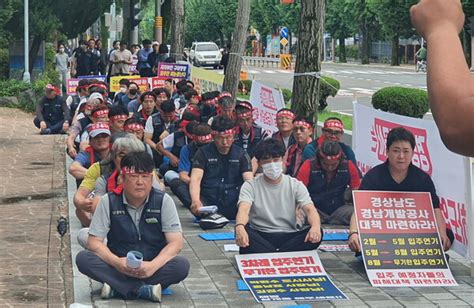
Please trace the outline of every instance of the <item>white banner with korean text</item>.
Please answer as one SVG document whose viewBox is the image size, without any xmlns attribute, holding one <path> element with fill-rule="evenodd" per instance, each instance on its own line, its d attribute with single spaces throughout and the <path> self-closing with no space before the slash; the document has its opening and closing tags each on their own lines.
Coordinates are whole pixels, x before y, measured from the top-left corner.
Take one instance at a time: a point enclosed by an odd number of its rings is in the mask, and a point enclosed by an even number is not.
<svg viewBox="0 0 474 308">
<path fill-rule="evenodd" d="M 253 81 L 250 96 L 250 101 L 254 108 L 253 115 L 255 123 L 262 127 L 264 130 L 272 133 L 277 131 L 276 120 L 276 115 L 277 111 L 285 106 L 283 95 L 280 91 L 270 87 L 262 84 L 256 81 Z"/>
<path fill-rule="evenodd" d="M 458 155 L 448 150 L 442 142 L 435 121 L 407 117 L 381 111 L 354 102 L 354 128 L 352 142 L 354 151 L 358 161 L 358 165 L 363 174 L 375 166 L 386 160 L 386 137 L 389 131 L 393 128 L 402 126 L 411 131 L 415 136 L 416 141 L 415 152 L 412 162 L 431 176 L 440 199 L 440 207 L 444 215 L 447 226 L 453 231 L 455 238 L 452 249 L 465 257 L 469 255 L 469 229 L 468 225 L 472 218 L 467 219 L 471 212 L 472 186 L 470 175 L 470 163 L 469 158 Z M 474 257 L 471 251 L 470 256 Z"/>
</svg>

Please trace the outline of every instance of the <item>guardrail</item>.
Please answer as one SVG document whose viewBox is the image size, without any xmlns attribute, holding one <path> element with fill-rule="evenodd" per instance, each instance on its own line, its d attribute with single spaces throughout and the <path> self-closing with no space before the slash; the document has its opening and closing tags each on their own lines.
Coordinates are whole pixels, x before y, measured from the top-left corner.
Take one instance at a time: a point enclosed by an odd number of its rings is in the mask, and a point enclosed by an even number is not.
<svg viewBox="0 0 474 308">
<path fill-rule="evenodd" d="M 278 67 L 280 62 L 280 58 L 262 57 L 257 57 L 243 56 L 242 58 L 246 65 L 258 66 L 263 67 Z"/>
</svg>

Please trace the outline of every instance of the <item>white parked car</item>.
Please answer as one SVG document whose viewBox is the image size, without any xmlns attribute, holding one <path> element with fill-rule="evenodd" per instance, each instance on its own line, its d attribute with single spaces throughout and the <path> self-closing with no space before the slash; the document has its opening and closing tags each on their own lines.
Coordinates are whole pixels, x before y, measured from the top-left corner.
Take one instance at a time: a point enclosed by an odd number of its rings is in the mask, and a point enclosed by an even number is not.
<svg viewBox="0 0 474 308">
<path fill-rule="evenodd" d="M 211 66 L 215 69 L 219 67 L 222 56 L 222 54 L 220 51 L 218 46 L 213 42 L 194 42 L 189 52 L 189 61 L 195 66 Z"/>
</svg>

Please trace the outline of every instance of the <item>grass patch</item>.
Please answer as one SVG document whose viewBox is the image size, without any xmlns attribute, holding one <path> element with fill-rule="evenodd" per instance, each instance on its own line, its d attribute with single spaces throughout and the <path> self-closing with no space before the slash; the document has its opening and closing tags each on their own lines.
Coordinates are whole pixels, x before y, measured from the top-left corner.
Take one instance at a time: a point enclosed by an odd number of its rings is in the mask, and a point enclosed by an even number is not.
<svg viewBox="0 0 474 308">
<path fill-rule="evenodd" d="M 324 111 L 318 114 L 318 121 L 323 122 L 328 118 L 331 117 L 337 117 L 341 119 L 343 123 L 346 130 L 351 130 L 352 132 L 352 116 L 351 116 L 328 110 L 324 110 Z"/>
<path fill-rule="evenodd" d="M 250 94 L 237 94 L 237 98 L 243 100 L 247 100 L 247 102 L 250 98 Z"/>
</svg>

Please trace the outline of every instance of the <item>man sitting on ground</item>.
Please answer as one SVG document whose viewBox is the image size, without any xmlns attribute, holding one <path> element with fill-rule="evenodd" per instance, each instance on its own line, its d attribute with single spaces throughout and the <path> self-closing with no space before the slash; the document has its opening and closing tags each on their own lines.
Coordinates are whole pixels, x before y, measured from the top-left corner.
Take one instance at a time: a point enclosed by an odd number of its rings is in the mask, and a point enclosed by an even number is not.
<svg viewBox="0 0 474 308">
<path fill-rule="evenodd" d="M 439 207 L 440 201 L 433 182 L 429 175 L 419 168 L 412 164 L 416 142 L 413 134 L 402 126 L 391 130 L 387 136 L 387 160 L 383 163 L 372 168 L 364 177 L 359 190 L 390 191 L 413 192 L 430 192 L 438 229 L 442 242 L 444 250 L 449 250 L 454 240 L 454 233 L 449 229 L 447 229 L 443 215 Z M 353 215 L 350 224 L 349 247 L 356 252 L 360 252 L 360 247 L 358 231 L 355 215 Z"/>
<path fill-rule="evenodd" d="M 296 143 L 296 141 L 293 136 L 292 131 L 293 133 L 293 120 L 295 119 L 295 115 L 289 108 L 283 108 L 277 111 L 276 117 L 276 121 L 278 132 L 275 132 L 272 136 L 272 138 L 281 141 L 285 145 L 285 150 L 290 146 Z"/>
<path fill-rule="evenodd" d="M 346 204 L 346 195 L 351 196 L 350 191 L 359 188 L 360 183 L 360 179 L 358 171 L 355 165 L 344 157 L 342 150 L 339 143 L 334 141 L 325 140 L 316 154 L 316 158 L 305 161 L 301 167 L 297 177 L 308 189 L 312 200 L 318 210 L 322 223 L 342 225 L 349 225 L 354 209 L 352 204 Z"/>
<path fill-rule="evenodd" d="M 236 236 L 236 242 L 240 249 L 240 254 L 281 252 L 311 250 L 317 249 L 322 239 L 322 231 L 319 216 L 305 186 L 299 181 L 283 173 L 283 156 L 285 152 L 283 144 L 279 140 L 268 139 L 259 144 L 255 152 L 259 164 L 263 170 L 263 174 L 243 184 L 238 201 L 238 211 L 235 228 Z"/>
<path fill-rule="evenodd" d="M 286 174 L 287 174 L 293 177 L 296 177 L 303 161 L 302 156 L 303 151 L 307 144 L 309 144 L 312 140 L 313 129 L 314 123 L 310 118 L 306 118 L 301 116 L 297 116 L 293 121 L 293 136 L 296 142 L 296 143 L 288 147 L 285 154 L 284 159 L 284 164 L 286 168 Z"/>
<path fill-rule="evenodd" d="M 78 180 L 82 180 L 89 167 L 96 162 L 101 161 L 109 157 L 110 150 L 110 138 L 111 134 L 107 123 L 99 123 L 92 124 L 89 128 L 89 135 L 90 139 L 89 146 L 85 150 L 80 152 L 76 157 L 74 161 L 71 165 L 69 169 L 70 174 L 74 176 Z"/>
<path fill-rule="evenodd" d="M 234 143 L 238 146 L 244 149 L 251 159 L 253 158 L 255 149 L 260 142 L 268 137 L 265 131 L 261 127 L 254 123 L 253 116 L 253 107 L 250 102 L 246 101 L 241 101 L 235 106 L 236 113 L 237 123 L 235 139 Z"/>
<path fill-rule="evenodd" d="M 178 283 L 187 277 L 190 265 L 187 259 L 178 255 L 183 246 L 183 237 L 179 219 L 172 197 L 160 191 L 152 189 L 152 182 L 154 166 L 152 158 L 145 152 L 127 154 L 121 161 L 123 189 L 108 193 L 102 198 L 95 214 L 89 231 L 88 250 L 80 251 L 76 258 L 77 267 L 82 273 L 95 280 L 104 283 L 101 294 L 102 299 L 107 299 L 119 296 L 129 300 L 139 298 L 161 303 L 161 291 L 170 285 Z M 127 254 L 131 251 L 139 251 L 144 259 L 138 267 L 131 267 L 127 262 Z M 107 244 L 103 243 L 107 237 Z"/>
<path fill-rule="evenodd" d="M 235 125 L 233 121 L 227 117 L 215 117 L 211 126 L 214 141 L 198 150 L 193 160 L 192 170 L 190 184 L 190 193 L 192 201 L 191 210 L 196 216 L 200 216 L 200 208 L 204 205 L 208 206 L 215 205 L 218 207 L 218 213 L 223 215 L 229 220 L 235 219 L 237 212 L 237 202 L 240 189 L 244 181 L 252 179 L 253 177 L 250 159 L 243 149 L 233 144 L 234 140 L 234 129 Z"/>
<path fill-rule="evenodd" d="M 70 115 L 70 111 L 63 97 L 60 96 L 61 90 L 50 84 L 45 87 L 45 96 L 37 103 L 36 112 L 36 116 L 34 119 L 34 125 L 40 129 L 40 134 L 44 135 L 47 134 L 54 134 L 67 133 L 69 127 Z"/>
</svg>

